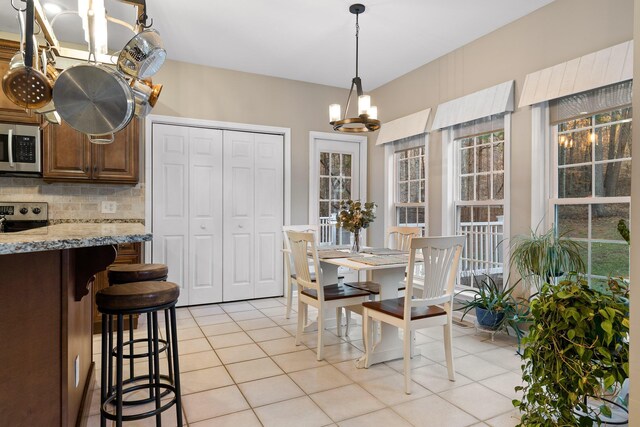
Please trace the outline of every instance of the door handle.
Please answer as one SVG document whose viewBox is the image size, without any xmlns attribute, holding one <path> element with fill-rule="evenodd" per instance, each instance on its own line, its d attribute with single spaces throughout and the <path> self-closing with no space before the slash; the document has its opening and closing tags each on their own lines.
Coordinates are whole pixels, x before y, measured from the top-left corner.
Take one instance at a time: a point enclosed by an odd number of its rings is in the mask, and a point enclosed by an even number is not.
<svg viewBox="0 0 640 427">
<path fill-rule="evenodd" d="M 9 165 L 11 168 L 15 168 L 15 166 L 13 158 L 13 129 L 9 129 L 8 132 L 8 149 Z"/>
</svg>

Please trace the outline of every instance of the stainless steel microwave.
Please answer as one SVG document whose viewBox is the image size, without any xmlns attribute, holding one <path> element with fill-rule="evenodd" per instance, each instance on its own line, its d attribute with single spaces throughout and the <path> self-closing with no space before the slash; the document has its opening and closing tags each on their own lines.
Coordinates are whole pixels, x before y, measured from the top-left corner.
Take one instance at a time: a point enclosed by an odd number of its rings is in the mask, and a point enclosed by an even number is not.
<svg viewBox="0 0 640 427">
<path fill-rule="evenodd" d="M 38 126 L 22 125 L 0 124 L 0 174 L 29 174 L 40 175 L 42 171 L 41 151 L 42 147 L 41 143 L 40 130 Z"/>
</svg>

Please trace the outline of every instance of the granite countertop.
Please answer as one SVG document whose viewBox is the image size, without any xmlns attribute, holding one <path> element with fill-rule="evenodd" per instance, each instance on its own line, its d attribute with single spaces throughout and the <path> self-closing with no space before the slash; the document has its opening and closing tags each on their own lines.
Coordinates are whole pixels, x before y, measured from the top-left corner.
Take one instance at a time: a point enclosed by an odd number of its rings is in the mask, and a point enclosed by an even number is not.
<svg viewBox="0 0 640 427">
<path fill-rule="evenodd" d="M 123 243 L 133 243 L 151 240 L 152 235 L 146 232 L 144 225 L 137 223 L 68 223 L 11 233 L 0 233 L 0 255 L 7 254 L 23 253 L 97 246 L 102 246 Z"/>
</svg>

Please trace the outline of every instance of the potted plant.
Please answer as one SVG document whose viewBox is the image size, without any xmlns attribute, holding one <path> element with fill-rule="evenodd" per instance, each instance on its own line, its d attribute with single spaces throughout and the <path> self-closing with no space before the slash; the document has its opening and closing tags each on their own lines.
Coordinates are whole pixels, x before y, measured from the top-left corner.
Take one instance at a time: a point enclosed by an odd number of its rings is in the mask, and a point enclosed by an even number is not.
<svg viewBox="0 0 640 427">
<path fill-rule="evenodd" d="M 558 235 L 554 226 L 548 232 L 540 234 L 533 230 L 529 236 L 515 236 L 511 256 L 511 264 L 516 267 L 522 278 L 527 280 L 533 276 L 533 282 L 539 292 L 542 282 L 552 282 L 555 278 L 571 272 L 584 273 L 585 265 L 581 255 L 582 246 L 577 242 L 565 237 L 565 234 Z"/>
<path fill-rule="evenodd" d="M 369 227 L 372 222 L 376 218 L 375 213 L 376 204 L 373 202 L 367 202 L 363 204 L 359 201 L 355 201 L 350 199 L 341 202 L 340 207 L 341 210 L 337 216 L 336 227 L 345 229 L 353 234 L 353 239 L 352 252 L 360 253 L 360 231 Z"/>
<path fill-rule="evenodd" d="M 525 346 L 522 369 L 524 386 L 516 387 L 516 391 L 523 391 L 523 399 L 512 401 L 522 414 L 520 426 L 562 425 L 567 426 L 592 426 L 595 421 L 599 426 L 605 417 L 611 417 L 611 407 L 607 405 L 595 406 L 588 401 L 601 398 L 612 386 L 623 383 L 629 373 L 629 345 L 628 341 L 629 321 L 624 303 L 617 298 L 615 289 L 607 294 L 589 287 L 586 280 L 572 276 L 556 284 L 545 283 L 537 298 L 531 301 L 530 308 L 533 322 L 524 341 Z"/>
<path fill-rule="evenodd" d="M 519 280 L 511 286 L 508 286 L 509 279 L 501 286 L 497 285 L 494 279 L 487 275 L 479 284 L 476 279 L 477 287 L 458 292 L 455 296 L 466 295 L 471 295 L 472 299 L 464 299 L 456 298 L 456 302 L 461 305 L 457 310 L 463 310 L 462 320 L 472 310 L 474 310 L 478 325 L 485 329 L 495 331 L 503 330 L 509 333 L 509 329 L 513 330 L 520 342 L 523 332 L 518 325 L 523 319 L 527 315 L 525 306 L 519 303 L 513 293 L 520 282 Z"/>
</svg>

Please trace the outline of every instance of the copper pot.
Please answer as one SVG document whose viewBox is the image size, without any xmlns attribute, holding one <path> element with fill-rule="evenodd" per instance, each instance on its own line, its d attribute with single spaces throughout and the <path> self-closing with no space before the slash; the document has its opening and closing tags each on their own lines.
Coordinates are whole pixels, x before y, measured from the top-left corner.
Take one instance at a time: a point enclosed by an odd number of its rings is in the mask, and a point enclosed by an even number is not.
<svg viewBox="0 0 640 427">
<path fill-rule="evenodd" d="M 155 105 L 164 86 L 160 84 L 153 84 L 151 80 L 144 80 L 132 79 L 130 83 L 135 99 L 135 115 L 138 117 L 144 117 L 148 115 Z"/>
</svg>

